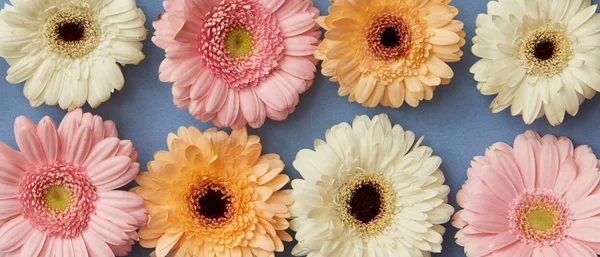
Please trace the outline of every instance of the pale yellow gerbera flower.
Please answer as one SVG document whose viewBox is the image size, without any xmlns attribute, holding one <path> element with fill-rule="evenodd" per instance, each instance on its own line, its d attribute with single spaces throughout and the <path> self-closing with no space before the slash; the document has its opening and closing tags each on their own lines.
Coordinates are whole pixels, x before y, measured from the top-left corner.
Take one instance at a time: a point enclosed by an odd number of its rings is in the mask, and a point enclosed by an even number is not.
<svg viewBox="0 0 600 257">
<path fill-rule="evenodd" d="M 289 225 L 286 220 L 290 215 L 287 207 L 293 202 L 289 191 L 277 191 L 290 181 L 287 175 L 280 174 L 285 165 L 276 154 L 268 154 L 261 156 L 262 147 L 257 136 L 248 136 L 245 129 L 233 131 L 231 135 L 215 129 L 209 129 L 203 133 L 194 127 L 186 128 L 181 127 L 176 135 L 171 133 L 168 137 L 169 150 L 156 152 L 155 159 L 148 164 L 149 172 L 141 173 L 136 180 L 141 185 L 131 190 L 145 199 L 150 218 L 146 228 L 140 231 L 140 242 L 143 247 L 156 248 L 153 256 L 163 257 L 168 256 L 188 257 L 195 256 L 217 256 L 221 257 L 238 256 L 248 257 L 255 256 L 274 256 L 273 251 L 282 252 L 284 247 L 282 241 L 292 241 L 291 236 L 285 232 Z"/>
<path fill-rule="evenodd" d="M 405 102 L 415 108 L 421 100 L 431 100 L 436 87 L 441 84 L 448 84 L 455 73 L 445 62 L 457 62 L 463 54 L 459 48 L 465 44 L 464 38 L 463 23 L 453 19 L 459 13 L 456 8 L 448 5 L 449 0 L 336 0 L 329 9 L 329 16 L 318 18 L 318 22 L 327 32 L 315 55 L 317 59 L 323 60 L 322 73 L 341 85 L 337 93 L 341 96 L 349 95 L 349 101 L 361 103 L 364 107 L 374 107 L 380 104 L 397 108 Z"/>
</svg>

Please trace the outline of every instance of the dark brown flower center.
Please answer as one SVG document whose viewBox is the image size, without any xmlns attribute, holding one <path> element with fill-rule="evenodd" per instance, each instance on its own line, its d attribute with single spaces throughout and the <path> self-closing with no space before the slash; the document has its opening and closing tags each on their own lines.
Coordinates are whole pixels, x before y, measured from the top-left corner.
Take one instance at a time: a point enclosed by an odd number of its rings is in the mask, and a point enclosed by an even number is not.
<svg viewBox="0 0 600 257">
<path fill-rule="evenodd" d="M 85 35 L 85 28 L 81 23 L 77 22 L 68 22 L 70 23 L 65 23 L 60 25 L 58 29 L 58 35 L 63 41 L 70 42 L 79 41 L 83 39 Z"/>
<path fill-rule="evenodd" d="M 350 199 L 349 204 L 349 211 L 352 216 L 357 220 L 363 223 L 368 223 L 372 221 L 381 213 L 382 205 L 381 193 L 380 193 L 378 188 L 372 184 L 364 184 L 355 189 Z"/>
<path fill-rule="evenodd" d="M 208 189 L 205 194 L 199 197 L 197 201 L 198 207 L 196 211 L 201 216 L 208 219 L 214 219 L 225 218 L 229 207 L 231 203 L 230 196 L 225 195 L 224 193 L 218 190 Z"/>
<path fill-rule="evenodd" d="M 547 40 L 543 40 L 538 43 L 534 48 L 534 56 L 539 59 L 542 60 L 547 60 L 552 58 L 554 54 L 555 48 L 554 43 L 551 41 Z"/>
<path fill-rule="evenodd" d="M 380 44 L 386 48 L 390 48 L 398 46 L 402 40 L 396 28 L 392 27 L 387 27 L 381 32 L 380 39 Z"/>
</svg>

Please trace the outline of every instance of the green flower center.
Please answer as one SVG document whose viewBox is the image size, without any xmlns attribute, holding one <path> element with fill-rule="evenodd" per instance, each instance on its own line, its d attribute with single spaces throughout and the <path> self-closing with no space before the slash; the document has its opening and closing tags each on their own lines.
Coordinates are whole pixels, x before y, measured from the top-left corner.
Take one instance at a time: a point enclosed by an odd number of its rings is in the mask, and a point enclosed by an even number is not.
<svg viewBox="0 0 600 257">
<path fill-rule="evenodd" d="M 44 199 L 47 205 L 51 208 L 57 211 L 62 212 L 66 210 L 69 206 L 71 201 L 71 193 L 62 185 L 55 185 L 48 188 L 44 195 Z"/>
<path fill-rule="evenodd" d="M 253 40 L 251 33 L 246 30 L 242 28 L 234 28 L 226 34 L 225 39 L 225 48 L 228 52 L 231 57 L 241 57 L 246 55 L 252 50 Z"/>
<path fill-rule="evenodd" d="M 538 231 L 547 231 L 554 226 L 554 218 L 553 213 L 549 211 L 544 209 L 537 209 L 532 211 L 531 211 L 528 216 L 528 221 L 529 225 L 533 230 Z"/>
</svg>

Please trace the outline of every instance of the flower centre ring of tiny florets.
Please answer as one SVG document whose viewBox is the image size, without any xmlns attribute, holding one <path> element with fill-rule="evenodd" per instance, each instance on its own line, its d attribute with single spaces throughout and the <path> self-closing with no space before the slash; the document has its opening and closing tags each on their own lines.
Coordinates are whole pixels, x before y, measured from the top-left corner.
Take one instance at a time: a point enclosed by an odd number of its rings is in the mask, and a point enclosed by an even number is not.
<svg viewBox="0 0 600 257">
<path fill-rule="evenodd" d="M 367 236 L 376 235 L 386 228 L 394 211 L 393 196 L 390 186 L 382 175 L 378 173 L 368 173 L 366 174 L 358 174 L 350 178 L 347 182 L 343 184 L 336 196 L 337 203 L 339 203 L 338 209 L 342 222 L 348 227 L 353 229 L 363 236 Z"/>
<path fill-rule="evenodd" d="M 59 10 L 47 19 L 44 28 L 44 38 L 46 43 L 50 49 L 72 59 L 76 59 L 85 56 L 94 50 L 98 45 L 100 38 L 100 26 L 96 20 L 95 16 L 87 7 L 72 7 Z"/>
<path fill-rule="evenodd" d="M 200 41 L 199 50 L 203 60 L 212 73 L 224 80 L 230 88 L 239 89 L 249 86 L 256 86 L 260 81 L 268 76 L 277 66 L 277 62 L 283 58 L 283 39 L 276 16 L 257 1 L 245 0 L 237 0 L 233 1 L 223 1 L 209 13 L 200 33 Z"/>
<path fill-rule="evenodd" d="M 366 41 L 371 52 L 372 58 L 384 61 L 387 60 L 394 60 L 402 57 L 407 53 L 411 46 L 411 38 L 410 29 L 407 23 L 400 17 L 389 15 L 383 15 L 373 21 L 371 25 L 367 29 Z"/>
<path fill-rule="evenodd" d="M 566 238 L 568 230 L 573 223 L 572 214 L 563 200 L 559 197 L 547 192 L 538 191 L 531 193 L 525 193 L 515 199 L 508 217 L 511 233 L 515 234 L 520 241 L 535 247 L 551 246 L 561 241 Z"/>
<path fill-rule="evenodd" d="M 52 165 L 42 166 L 28 172 L 20 185 L 20 198 L 22 205 L 22 212 L 25 218 L 29 220 L 33 226 L 53 236 L 65 238 L 71 238 L 77 236 L 86 228 L 91 215 L 95 209 L 94 201 L 97 197 L 94 188 L 83 171 L 65 162 L 58 162 Z"/>
<path fill-rule="evenodd" d="M 564 26 L 558 23 L 550 22 L 540 28 L 525 33 L 517 42 L 517 50 L 522 64 L 529 74 L 536 76 L 540 76 L 551 77 L 562 72 L 567 66 L 573 55 L 572 43 L 565 31 Z"/>
<path fill-rule="evenodd" d="M 187 214 L 194 224 L 198 224 L 203 227 L 216 229 L 224 227 L 227 224 L 232 221 L 235 213 L 235 206 L 236 200 L 235 193 L 227 184 L 220 182 L 206 180 L 189 187 L 188 194 L 183 198 L 187 202 L 188 209 Z"/>
</svg>

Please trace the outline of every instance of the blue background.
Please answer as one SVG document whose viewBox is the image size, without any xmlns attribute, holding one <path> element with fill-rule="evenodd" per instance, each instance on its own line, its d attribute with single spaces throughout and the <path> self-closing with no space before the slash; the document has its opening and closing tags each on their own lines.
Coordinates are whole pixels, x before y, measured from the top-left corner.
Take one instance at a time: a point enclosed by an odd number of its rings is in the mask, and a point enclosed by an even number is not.
<svg viewBox="0 0 600 257">
<path fill-rule="evenodd" d="M 250 129 L 249 133 L 259 135 L 265 152 L 278 153 L 287 165 L 284 172 L 292 178 L 300 178 L 291 165 L 297 152 L 304 148 L 312 148 L 314 139 L 323 138 L 327 128 L 342 122 L 351 122 L 355 116 L 365 114 L 371 116 L 381 113 L 387 113 L 393 122 L 415 132 L 417 136 L 425 136 L 424 144 L 432 147 L 435 154 L 443 158 L 441 169 L 445 172 L 447 184 L 451 186 L 450 203 L 457 208 L 455 195 L 466 178 L 466 171 L 472 158 L 483 153 L 492 143 L 500 141 L 511 143 L 517 135 L 529 129 L 537 130 L 541 135 L 548 133 L 570 137 L 576 145 L 586 144 L 600 150 L 600 141 L 597 131 L 600 126 L 600 99 L 596 98 L 584 102 L 576 117 L 566 117 L 562 125 L 553 128 L 544 118 L 529 126 L 523 124 L 521 116 L 511 117 L 508 111 L 493 115 L 488 107 L 494 97 L 482 96 L 476 89 L 476 84 L 468 70 L 477 60 L 470 51 L 477 13 L 485 13 L 487 0 L 457 0 L 451 3 L 461 11 L 457 18 L 465 23 L 467 45 L 463 46 L 464 55 L 460 62 L 450 64 L 456 75 L 449 85 L 441 86 L 435 91 L 433 100 L 424 102 L 415 109 L 405 104 L 400 110 L 383 107 L 368 109 L 337 95 L 338 85 L 318 73 L 312 88 L 303 95 L 295 112 L 282 122 L 268 121 L 258 130 Z M 171 86 L 158 80 L 158 67 L 164 56 L 164 51 L 152 44 L 149 38 L 144 43 L 145 60 L 138 66 L 128 65 L 122 69 L 125 76 L 125 86 L 123 90 L 112 95 L 111 99 L 95 110 L 87 106 L 83 109 L 114 121 L 117 125 L 121 139 L 131 139 L 139 153 L 139 160 L 143 168 L 157 150 L 166 149 L 166 135 L 177 130 L 179 126 L 195 126 L 203 130 L 214 125 L 195 120 L 186 110 L 179 110 L 172 103 Z M 36 122 L 48 114 L 58 123 L 66 113 L 57 106 L 31 108 L 22 93 L 22 85 L 10 85 L 3 78 L 0 82 L 0 140 L 14 147 L 13 122 L 18 115 L 25 115 Z M 146 26 L 150 35 L 154 32 L 151 23 L 163 11 L 162 0 L 139 0 L 138 5 L 147 16 Z M 443 253 L 433 256 L 465 256 L 463 249 L 454 242 L 454 234 L 458 231 L 447 224 L 448 229 L 444 238 Z M 148 256 L 152 249 L 144 249 L 137 245 L 129 256 L 135 257 Z M 329 6 L 329 0 L 316 0 L 315 4 L 325 15 Z M 0 61 L 0 77 L 5 78 L 8 66 L 5 61 Z M 289 257 L 293 244 L 287 244 L 285 253 L 276 253 L 277 257 Z"/>
</svg>

